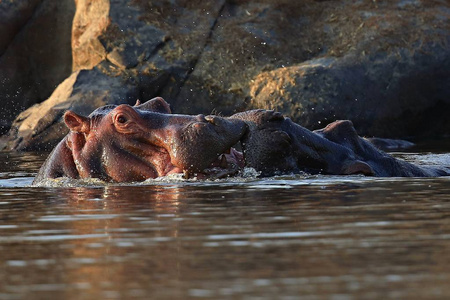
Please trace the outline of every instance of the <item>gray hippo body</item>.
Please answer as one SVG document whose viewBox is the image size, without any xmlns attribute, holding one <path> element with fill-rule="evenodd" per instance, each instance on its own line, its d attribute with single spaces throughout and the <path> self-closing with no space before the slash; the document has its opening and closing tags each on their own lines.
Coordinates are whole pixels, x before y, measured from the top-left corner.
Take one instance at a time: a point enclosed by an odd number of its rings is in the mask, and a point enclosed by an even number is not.
<svg viewBox="0 0 450 300">
<path fill-rule="evenodd" d="M 423 166 L 419 166 L 396 158 L 378 149 L 366 139 L 359 137 L 351 121 L 335 121 L 323 129 L 312 132 L 278 113 L 270 110 L 252 110 L 233 115 L 229 118 L 242 120 L 247 123 L 249 129 L 241 139 L 245 163 L 247 167 L 251 167 L 261 172 L 263 176 L 269 176 L 277 174 L 294 173 L 301 171 L 312 173 L 335 174 L 359 174 L 392 177 L 417 177 L 446 176 L 450 173 L 443 168 Z"/>
</svg>

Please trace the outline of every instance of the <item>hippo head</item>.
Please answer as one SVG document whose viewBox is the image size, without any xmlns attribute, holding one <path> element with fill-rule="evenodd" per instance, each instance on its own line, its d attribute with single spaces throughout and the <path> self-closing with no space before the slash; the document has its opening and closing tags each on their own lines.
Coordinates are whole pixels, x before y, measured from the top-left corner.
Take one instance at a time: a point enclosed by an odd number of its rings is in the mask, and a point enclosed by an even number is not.
<svg viewBox="0 0 450 300">
<path fill-rule="evenodd" d="M 64 121 L 71 131 L 66 143 L 71 150 L 76 166 L 81 177 L 97 177 L 118 182 L 143 180 L 180 172 L 187 174 L 200 172 L 214 164 L 221 154 L 229 152 L 231 147 L 238 142 L 247 129 L 247 125 L 239 120 L 228 120 L 220 117 L 199 115 L 195 116 L 171 114 L 169 105 L 161 98 L 155 98 L 143 104 L 138 103 L 134 106 L 124 105 L 107 105 L 96 110 L 87 117 L 81 116 L 71 111 L 65 112 Z"/>
</svg>

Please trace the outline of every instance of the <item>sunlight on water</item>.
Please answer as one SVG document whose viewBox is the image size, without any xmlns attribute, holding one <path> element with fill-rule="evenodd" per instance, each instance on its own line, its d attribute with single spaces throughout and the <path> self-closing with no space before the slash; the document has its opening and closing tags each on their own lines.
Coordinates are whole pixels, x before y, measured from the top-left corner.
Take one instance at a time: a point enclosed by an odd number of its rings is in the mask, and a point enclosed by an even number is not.
<svg viewBox="0 0 450 300">
<path fill-rule="evenodd" d="M 153 179 L 148 179 L 142 182 L 120 183 L 114 183 L 106 182 L 96 178 L 78 179 L 69 178 L 65 177 L 52 179 L 53 178 L 45 179 L 34 186 L 37 187 L 93 187 L 116 186 L 147 186 L 170 185 L 176 184 L 183 186 L 212 186 L 216 185 L 225 186 L 229 186 L 240 185 L 256 189 L 289 189 L 296 186 L 309 185 L 317 185 L 322 186 L 351 183 L 387 182 L 405 182 L 410 181 L 410 178 L 396 178 L 368 177 L 361 175 L 317 175 L 297 174 L 277 176 L 266 178 L 259 178 L 256 176 L 236 176 L 222 179 L 204 180 L 200 180 L 195 177 L 188 179 L 184 179 L 182 174 L 170 174 L 170 175 Z M 0 180 L 0 187 L 23 187 L 31 185 L 33 178 L 27 177 L 22 178 L 16 178 L 4 180 Z"/>
<path fill-rule="evenodd" d="M 16 178 L 0 179 L 0 187 L 21 187 L 30 186 L 34 178 L 35 177 L 18 177 Z"/>
<path fill-rule="evenodd" d="M 48 178 L 41 181 L 34 186 L 37 187 L 96 187 L 105 186 L 109 184 L 109 183 L 96 178 L 78 179 L 71 178 L 65 177 L 61 177 L 59 178 Z"/>
</svg>

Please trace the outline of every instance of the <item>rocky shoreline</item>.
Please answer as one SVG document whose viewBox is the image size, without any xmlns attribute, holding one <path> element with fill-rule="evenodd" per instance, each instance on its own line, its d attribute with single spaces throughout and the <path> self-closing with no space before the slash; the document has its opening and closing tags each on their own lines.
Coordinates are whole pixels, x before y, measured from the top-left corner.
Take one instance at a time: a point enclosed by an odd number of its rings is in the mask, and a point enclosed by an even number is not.
<svg viewBox="0 0 450 300">
<path fill-rule="evenodd" d="M 0 118 L 5 148 L 9 150 L 49 150 L 68 132 L 60 119 L 67 108 L 84 115 L 104 104 L 133 103 L 138 99 L 147 100 L 160 95 L 170 103 L 174 112 L 191 114 L 215 112 L 224 115 L 255 108 L 275 109 L 310 129 L 320 128 L 337 119 L 351 119 L 362 135 L 395 138 L 447 135 L 450 130 L 450 120 L 447 116 L 450 108 L 450 4 L 446 1 L 401 0 L 397 1 L 248 1 L 152 1 L 130 0 L 119 1 L 103 0 L 19 0 L 0 2 L 0 16 L 6 25 L 0 29 L 0 101 L 2 105 Z"/>
</svg>

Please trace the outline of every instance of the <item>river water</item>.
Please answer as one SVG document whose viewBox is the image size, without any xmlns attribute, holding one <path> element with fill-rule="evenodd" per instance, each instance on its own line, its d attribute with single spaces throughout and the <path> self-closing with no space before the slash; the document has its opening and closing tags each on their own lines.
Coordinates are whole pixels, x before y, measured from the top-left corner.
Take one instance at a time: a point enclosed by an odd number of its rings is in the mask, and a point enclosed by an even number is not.
<svg viewBox="0 0 450 300">
<path fill-rule="evenodd" d="M 58 180 L 45 187 L 30 187 L 31 182 L 46 155 L 0 153 L 0 299 L 294 299 L 448 299 L 450 292 L 450 178 L 374 178 L 358 176 L 290 176 L 259 179 L 251 175 L 220 181 L 186 181 L 176 178 L 149 181 L 140 184 L 116 185 L 93 181 Z M 421 152 L 414 154 L 397 154 L 407 159 L 450 164 L 450 154 Z"/>
</svg>

